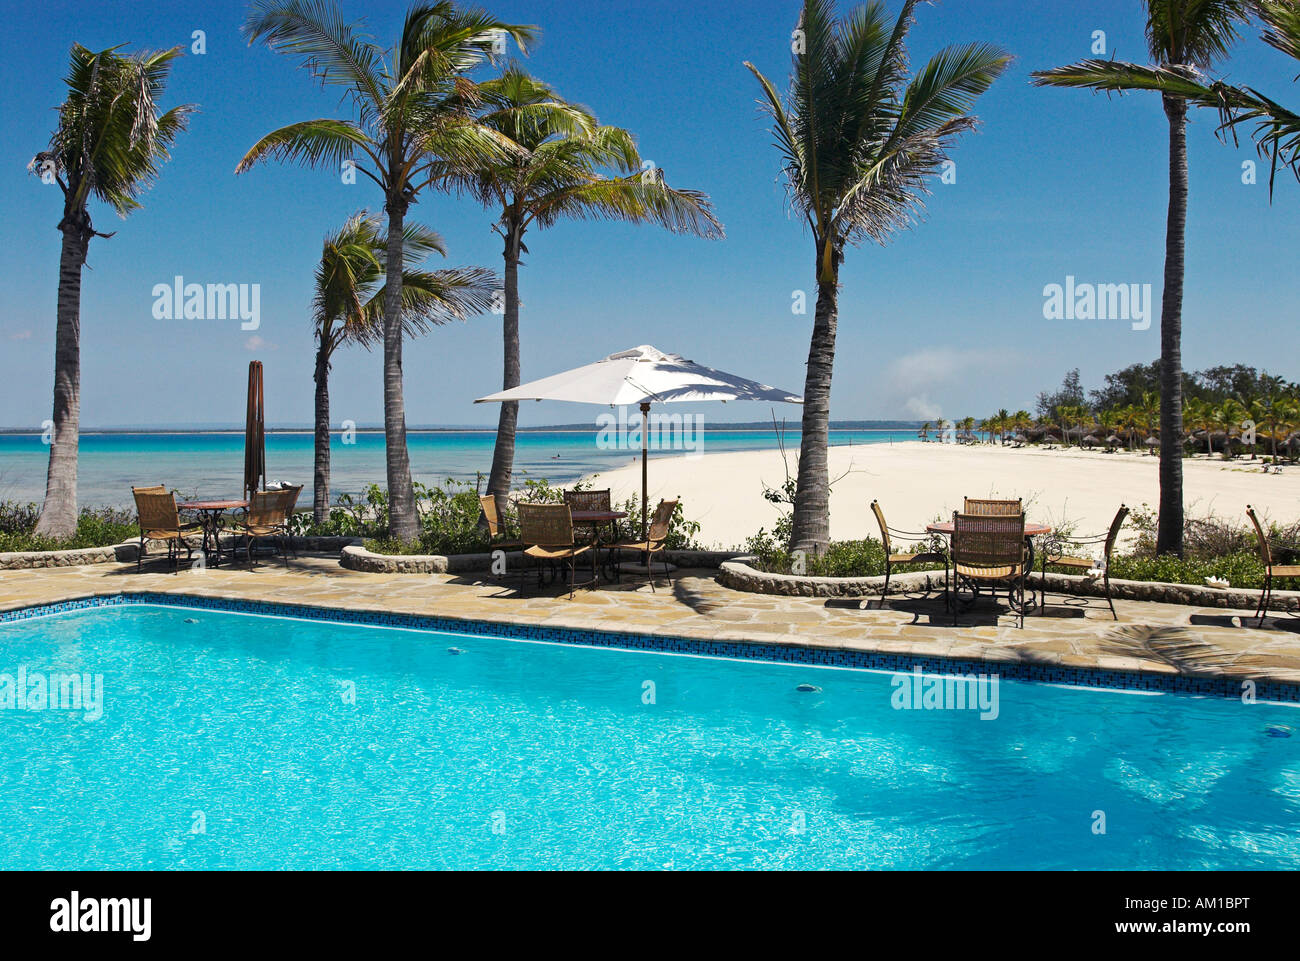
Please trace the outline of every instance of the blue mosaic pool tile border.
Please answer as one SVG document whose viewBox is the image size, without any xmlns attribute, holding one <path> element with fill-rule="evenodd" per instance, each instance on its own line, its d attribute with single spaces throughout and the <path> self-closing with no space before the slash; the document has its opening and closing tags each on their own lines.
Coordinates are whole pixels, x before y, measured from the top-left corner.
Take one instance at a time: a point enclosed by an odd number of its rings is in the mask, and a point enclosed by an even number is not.
<svg viewBox="0 0 1300 961">
<path fill-rule="evenodd" d="M 637 651 L 666 652 L 780 663 L 903 672 L 917 668 L 929 674 L 996 674 L 1002 678 L 1083 687 L 1149 691 L 1184 695 L 1240 698 L 1242 691 L 1240 680 L 1118 671 L 1095 668 L 1036 665 L 738 641 L 726 641 L 472 620 L 391 612 L 364 611 L 281 602 L 267 602 L 147 592 L 88 597 L 41 606 L 0 611 L 0 623 L 83 610 L 137 604 L 146 604 L 238 613 L 297 617 L 306 619 L 525 640 L 532 640 Z M 1300 702 L 1300 685 L 1261 681 L 1256 686 L 1255 698 L 1267 701 Z"/>
</svg>

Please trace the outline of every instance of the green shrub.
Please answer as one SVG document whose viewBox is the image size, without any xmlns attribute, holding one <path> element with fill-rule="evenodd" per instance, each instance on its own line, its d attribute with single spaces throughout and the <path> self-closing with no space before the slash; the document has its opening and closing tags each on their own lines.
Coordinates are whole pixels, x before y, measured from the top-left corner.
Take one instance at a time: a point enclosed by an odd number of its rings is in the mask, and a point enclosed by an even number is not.
<svg viewBox="0 0 1300 961">
<path fill-rule="evenodd" d="M 481 475 L 475 484 L 449 479 L 441 485 L 414 484 L 421 531 L 416 543 L 404 544 L 388 536 L 388 493 L 373 484 L 360 499 L 342 494 L 325 524 L 311 524 L 311 515 L 304 513 L 295 518 L 294 531 L 297 536 L 346 536 L 363 538 L 367 550 L 385 554 L 437 554 L 444 555 L 486 552 L 491 549 L 487 527 L 480 525 L 480 492 L 483 479 Z M 693 549 L 700 524 L 685 519 L 683 507 L 680 503 L 674 513 L 667 540 L 669 549 Z M 528 479 L 515 496 L 517 500 L 532 503 L 562 503 L 565 488 L 551 486 L 545 479 Z M 620 525 L 620 533 L 625 539 L 639 533 L 640 497 L 636 496 L 612 507 L 629 515 Z M 508 515 L 504 520 L 503 538 L 517 541 L 519 533 L 516 519 Z M 567 488 L 573 490 L 591 489 L 591 482 L 579 482 Z"/>
<path fill-rule="evenodd" d="M 94 548 L 115 545 L 140 536 L 134 512 L 113 508 L 84 508 L 80 511 L 76 532 L 71 538 L 62 541 L 34 534 L 40 511 L 35 503 L 0 502 L 0 552 L 20 552 Z"/>
</svg>

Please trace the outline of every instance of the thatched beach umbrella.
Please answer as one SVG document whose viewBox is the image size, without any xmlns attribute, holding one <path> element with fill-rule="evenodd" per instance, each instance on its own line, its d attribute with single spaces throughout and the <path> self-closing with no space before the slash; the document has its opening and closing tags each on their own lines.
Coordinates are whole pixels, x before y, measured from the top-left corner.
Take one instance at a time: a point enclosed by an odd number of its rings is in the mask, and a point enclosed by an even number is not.
<svg viewBox="0 0 1300 961">
<path fill-rule="evenodd" d="M 265 430 L 263 376 L 263 367 L 260 361 L 251 361 L 249 367 L 245 436 L 244 489 L 250 500 L 254 492 L 265 488 L 266 471 L 265 464 Z"/>
<path fill-rule="evenodd" d="M 1144 442 L 1144 445 L 1150 450 L 1154 452 L 1155 449 L 1159 447 L 1160 443 L 1159 439 L 1154 436 L 1148 436 Z"/>
<path fill-rule="evenodd" d="M 1082 438 L 1081 443 L 1086 446 L 1099 446 L 1102 442 L 1100 438 L 1094 434 L 1091 433 Z"/>
<path fill-rule="evenodd" d="M 1123 439 L 1116 434 L 1113 433 L 1106 438 L 1106 444 L 1111 447 L 1117 446 L 1123 443 Z"/>
</svg>

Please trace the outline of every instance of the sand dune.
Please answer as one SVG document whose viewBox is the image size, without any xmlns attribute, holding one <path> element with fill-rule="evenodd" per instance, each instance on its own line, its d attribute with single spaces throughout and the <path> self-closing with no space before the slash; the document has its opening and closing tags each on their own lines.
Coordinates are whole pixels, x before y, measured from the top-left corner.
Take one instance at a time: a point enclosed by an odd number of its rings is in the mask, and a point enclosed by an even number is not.
<svg viewBox="0 0 1300 961">
<path fill-rule="evenodd" d="M 833 448 L 830 455 L 832 537 L 843 540 L 878 534 L 868 504 L 878 498 L 892 526 L 915 530 L 960 508 L 963 496 L 1022 497 L 1030 519 L 1051 524 L 1072 523 L 1080 533 L 1104 531 L 1121 501 L 1133 507 L 1158 504 L 1158 458 L 1146 454 L 1000 448 L 992 445 L 964 446 L 909 442 Z M 707 454 L 701 456 L 651 455 L 649 477 L 651 503 L 662 497 L 681 496 L 688 517 L 701 523 L 700 542 L 729 548 L 778 518 L 777 508 L 762 497 L 763 484 L 778 488 L 787 474 L 778 450 Z M 1273 519 L 1294 520 L 1300 513 L 1300 468 L 1284 468 L 1282 475 L 1262 475 L 1259 462 L 1242 459 L 1230 463 L 1202 457 L 1184 461 L 1185 499 L 1188 511 L 1199 515 L 1211 512 L 1247 524 L 1244 512 L 1248 502 Z M 640 490 L 640 460 L 600 475 L 598 486 L 610 486 L 619 499 Z"/>
</svg>

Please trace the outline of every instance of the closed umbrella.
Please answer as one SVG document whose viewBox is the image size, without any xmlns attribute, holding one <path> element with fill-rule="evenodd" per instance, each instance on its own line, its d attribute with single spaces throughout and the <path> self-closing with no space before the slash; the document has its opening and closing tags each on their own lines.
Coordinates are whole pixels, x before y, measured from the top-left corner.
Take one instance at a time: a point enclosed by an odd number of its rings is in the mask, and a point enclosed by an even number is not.
<svg viewBox="0 0 1300 961">
<path fill-rule="evenodd" d="M 263 367 L 260 361 L 252 361 L 249 366 L 248 391 L 246 414 L 244 476 L 244 489 L 250 501 L 254 492 L 265 488 L 266 469 L 265 464 L 265 427 L 263 381 Z"/>
<path fill-rule="evenodd" d="M 679 355 L 665 353 L 647 344 L 610 355 L 598 361 L 478 399 L 474 403 L 521 401 L 562 401 L 607 406 L 639 405 L 642 416 L 642 503 L 641 534 L 643 541 L 647 534 L 648 454 L 648 419 L 652 403 L 715 401 L 758 401 L 802 404 L 802 397 L 742 377 L 698 364 Z"/>
</svg>

